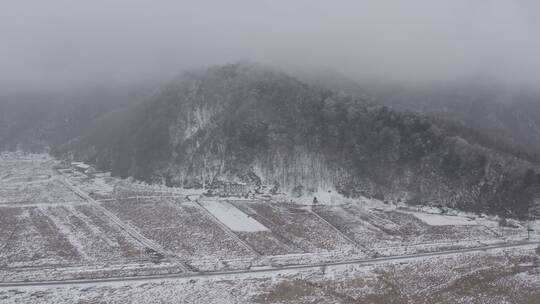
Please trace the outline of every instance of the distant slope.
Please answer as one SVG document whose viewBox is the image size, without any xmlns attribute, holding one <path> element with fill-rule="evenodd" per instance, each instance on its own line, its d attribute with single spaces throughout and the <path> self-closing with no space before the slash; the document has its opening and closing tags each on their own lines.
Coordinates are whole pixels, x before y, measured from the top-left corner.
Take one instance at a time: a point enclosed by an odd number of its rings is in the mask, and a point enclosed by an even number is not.
<svg viewBox="0 0 540 304">
<path fill-rule="evenodd" d="M 400 110 L 410 110 L 459 123 L 469 128 L 476 130 L 498 142 L 518 150 L 526 152 L 540 161 L 540 93 L 536 94 L 529 92 L 503 89 L 494 86 L 472 85 L 453 86 L 425 89 L 398 89 L 392 90 L 380 89 L 375 93 L 377 102 L 388 105 Z"/>
<path fill-rule="evenodd" d="M 15 91 L 11 92 L 5 91 L 0 92 L 0 150 L 10 150 L 43 151 L 51 147 L 56 147 L 71 139 L 81 135 L 91 129 L 95 128 L 100 117 L 116 109 L 123 108 L 128 105 L 136 103 L 137 99 L 146 94 L 147 89 L 140 87 L 116 87 L 110 88 L 75 89 L 64 92 L 37 92 L 29 91 L 23 92 Z"/>
<path fill-rule="evenodd" d="M 482 145 L 464 133 L 468 129 L 452 128 L 422 116 L 400 113 L 381 106 L 375 106 L 331 91 L 314 88 L 284 74 L 255 65 L 241 63 L 185 74 L 163 88 L 144 104 L 104 115 L 92 130 L 54 150 L 57 155 L 74 154 L 122 176 L 133 176 L 139 179 L 189 187 L 213 187 L 223 180 L 240 180 L 254 184 L 276 184 L 283 190 L 297 194 L 314 192 L 318 189 L 335 190 L 347 196 L 369 195 L 389 199 L 405 199 L 412 203 L 427 203 L 456 206 L 468 210 L 495 212 L 523 216 L 537 194 L 540 182 L 532 163 Z"/>
<path fill-rule="evenodd" d="M 540 163 L 540 91 L 511 89 L 504 86 L 475 79 L 458 83 L 435 85 L 404 86 L 385 83 L 358 83 L 334 71 L 324 70 L 300 74 L 301 79 L 316 86 L 343 92 L 352 96 L 368 97 L 371 103 L 389 106 L 399 111 L 409 111 L 422 115 L 427 115 L 442 121 L 449 121 L 457 127 L 463 127 L 473 131 L 481 136 L 483 142 L 504 150 Z"/>
</svg>

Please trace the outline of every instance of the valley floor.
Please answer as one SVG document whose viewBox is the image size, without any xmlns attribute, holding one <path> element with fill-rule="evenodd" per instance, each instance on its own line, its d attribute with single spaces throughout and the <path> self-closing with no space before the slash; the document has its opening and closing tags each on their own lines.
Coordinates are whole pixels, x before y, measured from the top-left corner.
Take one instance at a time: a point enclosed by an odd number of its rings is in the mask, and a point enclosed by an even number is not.
<svg viewBox="0 0 540 304">
<path fill-rule="evenodd" d="M 442 214 L 433 208 L 413 209 L 366 199 L 328 204 L 281 203 L 269 198 L 248 199 L 203 197 L 198 191 L 147 185 L 111 177 L 107 174 L 80 170 L 82 166 L 62 164 L 46 155 L 9 154 L 0 154 L 0 299 L 9 303 L 72 303 L 76 297 L 80 303 L 170 303 L 387 303 L 389 299 L 397 303 L 533 303 L 540 287 L 539 256 L 535 249 L 540 238 L 539 223 L 514 223 L 514 228 L 498 227 L 498 218 L 457 212 Z"/>
</svg>

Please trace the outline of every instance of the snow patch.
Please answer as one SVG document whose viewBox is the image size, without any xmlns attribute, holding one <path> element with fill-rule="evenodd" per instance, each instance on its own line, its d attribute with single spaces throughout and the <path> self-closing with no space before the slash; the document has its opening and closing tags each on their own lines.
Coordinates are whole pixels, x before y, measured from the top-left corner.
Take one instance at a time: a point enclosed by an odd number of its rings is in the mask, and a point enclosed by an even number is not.
<svg viewBox="0 0 540 304">
<path fill-rule="evenodd" d="M 233 231 L 246 232 L 250 232 L 269 231 L 269 229 L 228 202 L 224 201 L 205 201 L 200 204 L 220 221 Z"/>
<path fill-rule="evenodd" d="M 299 204 L 308 205 L 314 204 L 316 199 L 316 205 L 338 205 L 350 202 L 354 202 L 354 199 L 350 199 L 345 197 L 334 190 L 325 190 L 319 189 L 317 192 L 311 193 L 298 198 L 290 198 L 294 201 Z"/>
<path fill-rule="evenodd" d="M 413 212 L 412 214 L 427 224 L 433 226 L 461 225 L 477 225 L 479 224 L 475 221 L 465 217 L 455 216 L 449 216 L 437 214 L 421 213 Z"/>
</svg>

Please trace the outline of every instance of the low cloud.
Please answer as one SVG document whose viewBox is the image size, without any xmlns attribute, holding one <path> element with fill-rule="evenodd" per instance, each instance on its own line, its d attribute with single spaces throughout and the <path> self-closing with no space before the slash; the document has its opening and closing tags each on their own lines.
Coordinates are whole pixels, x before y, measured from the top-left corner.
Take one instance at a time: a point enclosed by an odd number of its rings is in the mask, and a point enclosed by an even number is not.
<svg viewBox="0 0 540 304">
<path fill-rule="evenodd" d="M 77 1 L 57 0 L 42 1 L 19 0 L 0 2 L 0 87 L 39 88 L 61 88 L 86 85 L 145 82 L 165 79 L 186 69 L 243 60 L 249 60 L 290 68 L 315 67 L 334 69 L 358 80 L 378 80 L 408 83 L 442 82 L 471 77 L 486 77 L 516 85 L 535 86 L 540 78 L 540 5 L 535 1 L 486 0 L 482 1 L 456 0 L 367 1 L 275 0 L 184 1 L 116 0 Z"/>
</svg>

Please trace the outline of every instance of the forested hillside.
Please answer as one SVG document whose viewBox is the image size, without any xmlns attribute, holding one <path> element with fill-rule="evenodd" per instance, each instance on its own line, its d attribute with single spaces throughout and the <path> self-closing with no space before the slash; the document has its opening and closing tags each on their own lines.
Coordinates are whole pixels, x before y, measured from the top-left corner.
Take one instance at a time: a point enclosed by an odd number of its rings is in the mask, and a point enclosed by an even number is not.
<svg viewBox="0 0 540 304">
<path fill-rule="evenodd" d="M 374 82 L 358 83 L 336 72 L 323 70 L 319 72 L 301 73 L 300 77 L 310 84 L 329 89 L 340 91 L 352 96 L 367 97 L 371 103 L 388 106 L 399 111 L 407 111 L 436 118 L 443 123 L 450 122 L 452 128 L 460 127 L 466 129 L 464 133 L 473 135 L 485 145 L 493 146 L 496 150 L 503 150 L 538 163 L 540 159 L 540 94 L 537 89 L 526 88 L 518 89 L 502 83 L 491 82 L 486 80 L 471 79 L 448 83 L 433 85 L 420 85 L 410 86 L 381 82 Z"/>
<path fill-rule="evenodd" d="M 105 115 L 93 130 L 55 149 L 56 154 L 62 156 L 73 154 L 121 176 L 132 176 L 143 180 L 187 187 L 212 187 L 224 180 L 244 181 L 255 185 L 262 184 L 276 185 L 283 191 L 299 195 L 321 190 L 334 190 L 351 197 L 362 195 L 379 197 L 383 199 L 455 206 L 468 210 L 495 212 L 523 216 L 538 192 L 539 178 L 532 163 L 483 144 L 463 128 L 455 128 L 424 116 L 400 113 L 383 106 L 377 106 L 340 94 L 311 87 L 282 73 L 251 64 L 241 63 L 185 74 L 159 90 L 147 103 Z"/>
</svg>

